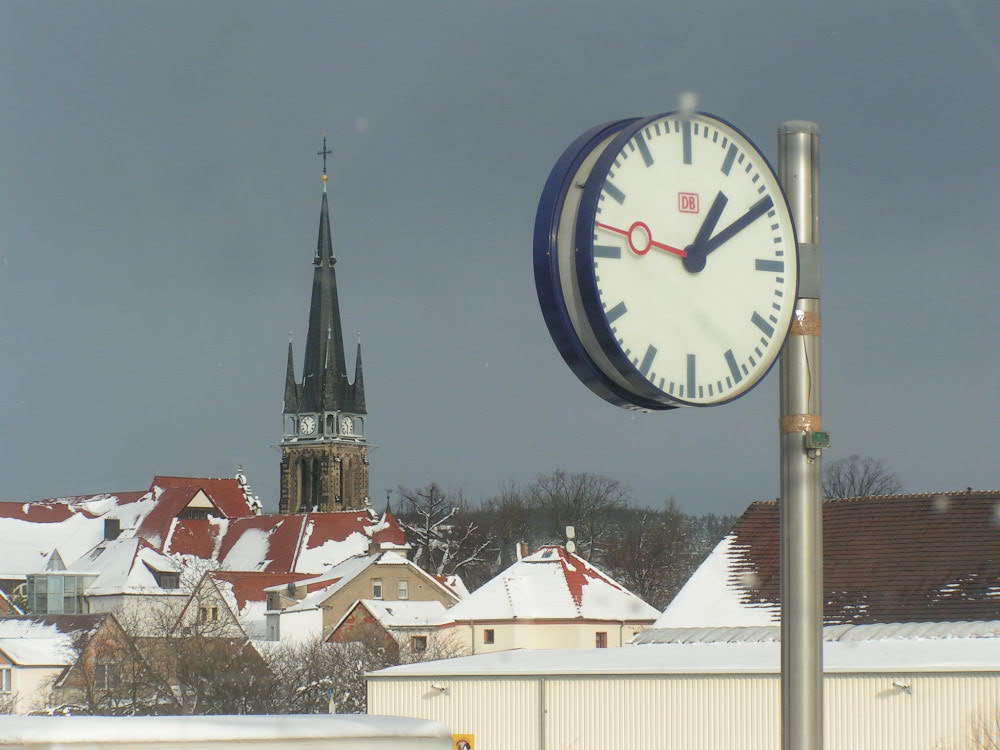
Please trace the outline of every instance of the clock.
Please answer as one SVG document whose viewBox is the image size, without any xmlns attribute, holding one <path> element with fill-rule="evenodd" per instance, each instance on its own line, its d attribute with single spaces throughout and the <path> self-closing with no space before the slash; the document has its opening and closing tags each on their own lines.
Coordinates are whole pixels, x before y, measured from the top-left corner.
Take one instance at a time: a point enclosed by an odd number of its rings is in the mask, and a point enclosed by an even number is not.
<svg viewBox="0 0 1000 750">
<path fill-rule="evenodd" d="M 725 403 L 748 392 L 769 370 L 778 356 L 791 323 L 797 290 L 798 256 L 793 222 L 778 179 L 760 151 L 742 132 L 723 120 L 702 113 L 660 115 L 629 123 L 604 145 L 587 174 L 574 218 L 573 247 L 559 250 L 571 267 L 563 274 L 576 284 L 582 316 L 572 322 L 589 360 L 636 405 L 707 406 Z"/>
<path fill-rule="evenodd" d="M 312 416 L 303 416 L 299 422 L 299 428 L 301 433 L 307 435 L 311 435 L 315 433 L 317 424 L 316 419 Z"/>
<path fill-rule="evenodd" d="M 349 435 L 353 434 L 354 426 L 352 418 L 348 417 L 343 417 L 340 424 L 341 426 L 341 433 Z"/>
<path fill-rule="evenodd" d="M 587 328 L 573 263 L 575 220 L 585 182 L 595 162 L 609 142 L 625 127 L 637 121 L 633 118 L 608 123 L 588 130 L 570 145 L 555 164 L 544 187 L 537 211 L 534 232 L 534 271 L 536 290 L 544 318 L 557 349 L 566 363 L 582 382 L 597 395 L 618 406 L 648 410 L 673 408 L 654 401 L 643 399 L 632 393 L 626 382 L 615 374 L 612 367 L 596 349 L 597 343 Z"/>
</svg>

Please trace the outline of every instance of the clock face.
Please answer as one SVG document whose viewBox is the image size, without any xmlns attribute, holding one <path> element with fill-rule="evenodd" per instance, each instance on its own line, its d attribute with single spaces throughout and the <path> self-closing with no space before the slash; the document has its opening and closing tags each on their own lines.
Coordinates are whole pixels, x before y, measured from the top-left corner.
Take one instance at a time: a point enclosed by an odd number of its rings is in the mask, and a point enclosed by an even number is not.
<svg viewBox="0 0 1000 750">
<path fill-rule="evenodd" d="M 341 421 L 341 433 L 349 435 L 353 433 L 354 427 L 353 420 L 349 417 L 344 417 Z"/>
<path fill-rule="evenodd" d="M 314 417 L 310 416 L 301 417 L 299 424 L 300 432 L 307 435 L 315 434 L 316 429 L 316 421 Z"/>
<path fill-rule="evenodd" d="M 728 124 L 705 114 L 689 116 L 667 115 L 642 120 L 622 130 L 603 151 L 587 178 L 576 222 L 576 274 L 587 322 L 595 337 L 590 351 L 595 361 L 601 354 L 637 396 L 671 405 L 704 406 L 726 402 L 746 392 L 765 375 L 777 357 L 791 322 L 797 290 L 797 248 L 792 220 L 779 182 L 764 157 L 744 135 Z"/>
</svg>

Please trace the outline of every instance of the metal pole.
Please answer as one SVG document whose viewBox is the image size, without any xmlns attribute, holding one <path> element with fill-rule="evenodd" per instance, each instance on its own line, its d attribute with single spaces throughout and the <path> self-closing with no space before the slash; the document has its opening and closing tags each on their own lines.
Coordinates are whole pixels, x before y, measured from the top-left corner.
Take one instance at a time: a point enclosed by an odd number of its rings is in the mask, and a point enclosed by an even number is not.
<svg viewBox="0 0 1000 750">
<path fill-rule="evenodd" d="M 780 361 L 780 436 L 781 494 L 780 566 L 782 606 L 781 627 L 782 750 L 821 750 L 823 743 L 823 688 L 822 615 L 823 611 L 821 458 L 818 450 L 807 448 L 807 435 L 821 431 L 821 345 L 819 235 L 819 127 L 813 122 L 789 121 L 778 128 L 779 174 L 796 224 L 800 255 L 799 291 L 793 321 Z"/>
</svg>

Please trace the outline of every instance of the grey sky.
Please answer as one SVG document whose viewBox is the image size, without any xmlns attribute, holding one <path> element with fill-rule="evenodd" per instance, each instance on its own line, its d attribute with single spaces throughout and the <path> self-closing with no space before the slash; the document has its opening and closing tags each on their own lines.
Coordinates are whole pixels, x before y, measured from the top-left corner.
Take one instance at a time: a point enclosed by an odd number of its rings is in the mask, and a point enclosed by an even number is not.
<svg viewBox="0 0 1000 750">
<path fill-rule="evenodd" d="M 275 508 L 287 331 L 295 331 L 297 365 L 301 364 L 320 200 L 318 148 L 325 128 L 332 148 L 330 194 L 342 313 L 350 353 L 356 328 L 363 338 L 375 502 L 398 484 L 417 486 L 433 480 L 477 498 L 557 468 L 605 473 L 629 484 L 638 502 L 655 503 L 672 494 L 686 511 L 732 512 L 777 492 L 776 373 L 747 397 L 725 407 L 637 416 L 603 403 L 578 383 L 559 358 L 537 309 L 529 257 L 535 206 L 548 170 L 571 139 L 601 121 L 674 109 L 679 91 L 695 91 L 702 109 L 735 122 L 773 158 L 776 126 L 786 119 L 814 119 L 822 128 L 825 364 L 824 417 L 835 442 L 829 460 L 855 452 L 884 458 L 911 491 L 997 487 L 1000 348 L 997 344 L 1000 213 L 997 208 L 1000 102 L 1000 6 L 991 0 L 939 2 L 485 2 L 258 2 L 0 3 L 0 355 L 1 499 L 16 500 L 145 487 L 153 474 L 230 475 L 241 462 L 267 505 Z"/>
</svg>

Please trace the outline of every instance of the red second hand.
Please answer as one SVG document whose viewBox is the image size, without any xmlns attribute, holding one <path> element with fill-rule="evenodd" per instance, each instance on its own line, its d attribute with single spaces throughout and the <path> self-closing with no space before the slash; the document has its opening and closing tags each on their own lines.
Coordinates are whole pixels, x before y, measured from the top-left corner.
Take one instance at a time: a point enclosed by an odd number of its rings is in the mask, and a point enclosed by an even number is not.
<svg viewBox="0 0 1000 750">
<path fill-rule="evenodd" d="M 650 246 L 677 255 L 682 258 L 687 257 L 687 251 L 654 241 L 648 226 L 641 222 L 634 222 L 628 231 L 599 222 L 596 222 L 596 226 L 624 236 L 628 239 L 629 245 L 631 250 L 638 255 L 643 255 L 647 253 Z M 641 250 L 635 246 L 632 241 L 632 232 L 637 227 L 641 227 L 645 232 L 648 238 L 648 244 Z"/>
</svg>

